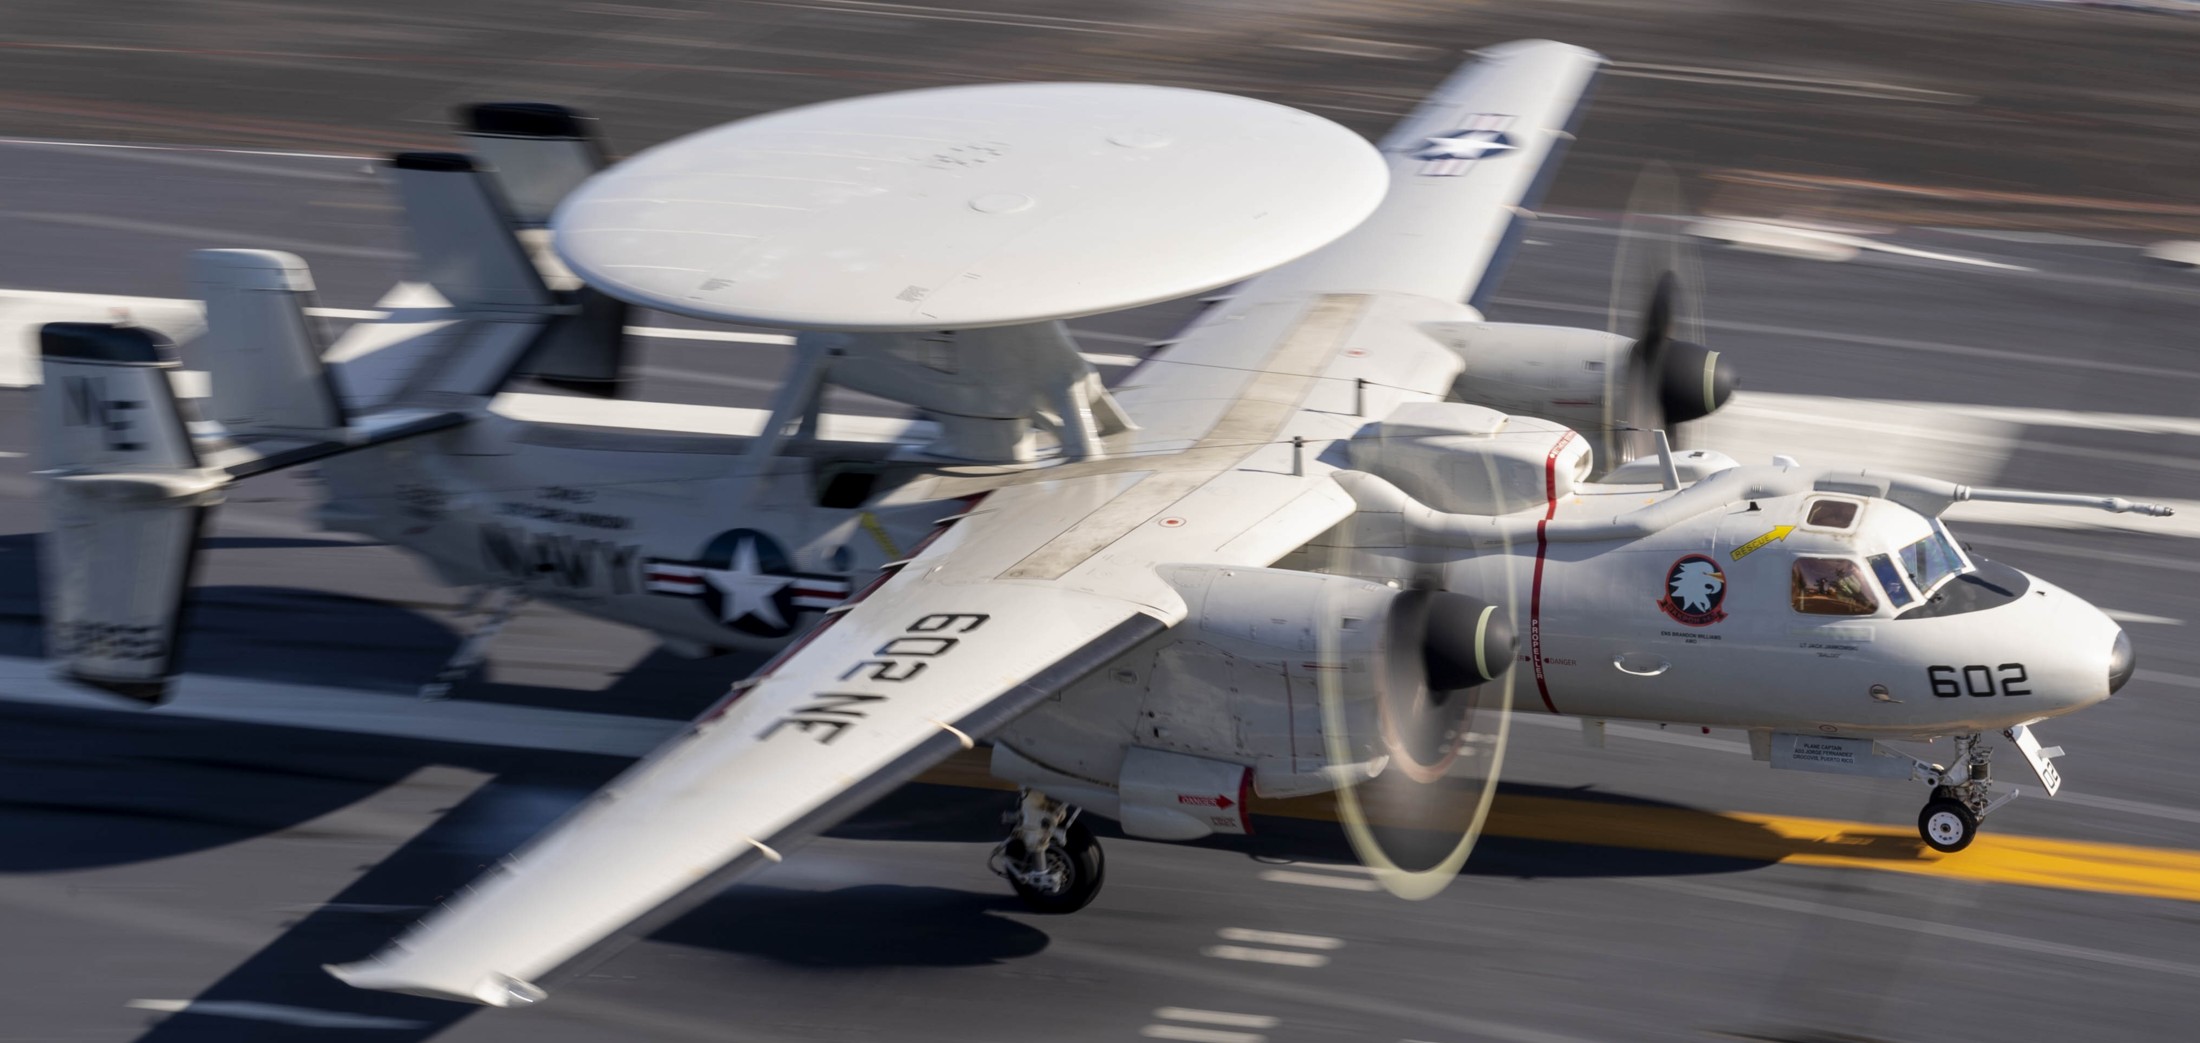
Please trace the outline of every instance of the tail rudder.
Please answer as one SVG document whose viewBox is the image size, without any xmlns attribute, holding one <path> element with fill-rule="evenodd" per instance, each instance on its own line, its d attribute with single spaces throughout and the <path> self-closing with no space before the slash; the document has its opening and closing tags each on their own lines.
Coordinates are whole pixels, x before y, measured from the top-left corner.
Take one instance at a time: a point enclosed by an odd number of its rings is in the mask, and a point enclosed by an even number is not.
<svg viewBox="0 0 2200 1043">
<path fill-rule="evenodd" d="M 571 192 L 609 163 L 595 130 L 596 120 L 572 109 L 547 103 L 484 103 L 460 110 L 460 135 L 502 191 L 519 238 L 548 286 L 571 299 L 576 311 L 555 321 L 526 357 L 521 372 L 564 389 L 604 397 L 616 396 L 625 375 L 623 332 L 628 313 L 627 305 L 581 284 L 552 251 L 548 226 L 557 205 Z"/>
<path fill-rule="evenodd" d="M 40 335 L 44 382 L 38 407 L 40 477 L 45 480 L 50 521 L 42 552 L 48 650 L 70 679 L 144 702 L 158 702 L 164 695 L 176 668 L 182 599 L 189 585 L 200 534 L 227 478 L 200 465 L 185 411 L 170 382 L 176 359 L 167 338 L 144 327 L 52 322 Z"/>
</svg>

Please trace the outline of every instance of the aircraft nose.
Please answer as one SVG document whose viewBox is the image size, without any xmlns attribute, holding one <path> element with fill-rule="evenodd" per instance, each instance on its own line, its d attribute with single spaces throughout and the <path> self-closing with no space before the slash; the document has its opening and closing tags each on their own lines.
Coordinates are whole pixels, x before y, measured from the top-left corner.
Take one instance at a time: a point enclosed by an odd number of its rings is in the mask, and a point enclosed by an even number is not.
<svg viewBox="0 0 2200 1043">
<path fill-rule="evenodd" d="M 2132 677 L 2135 670 L 2135 651 L 2127 634 L 2119 627 L 2115 637 L 2108 666 L 2108 687 L 2111 694 L 2115 693 Z"/>
</svg>

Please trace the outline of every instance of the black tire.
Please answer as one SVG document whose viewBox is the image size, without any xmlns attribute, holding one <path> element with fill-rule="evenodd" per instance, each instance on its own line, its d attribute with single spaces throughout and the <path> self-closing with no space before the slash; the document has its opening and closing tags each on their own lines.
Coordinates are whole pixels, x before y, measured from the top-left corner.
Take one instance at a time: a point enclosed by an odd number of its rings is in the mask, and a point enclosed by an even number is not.
<svg viewBox="0 0 2200 1043">
<path fill-rule="evenodd" d="M 1098 842 L 1081 822 L 1074 822 L 1068 827 L 1066 842 L 1049 848 L 1049 860 L 1059 860 L 1066 870 L 1064 886 L 1056 892 L 1044 891 L 1011 877 L 1011 883 L 1019 898 L 1027 908 L 1035 912 L 1052 915 L 1072 913 L 1085 907 L 1096 897 L 1104 881 L 1104 858 Z M 1011 839 L 1004 853 L 1013 862 L 1020 862 L 1025 855 L 1021 840 Z"/>
<path fill-rule="evenodd" d="M 1919 834 L 1929 846 L 1942 853 L 1953 853 L 1965 849 L 1977 835 L 1978 819 L 1961 801 L 1937 797 L 1925 805 L 1919 817 Z"/>
</svg>

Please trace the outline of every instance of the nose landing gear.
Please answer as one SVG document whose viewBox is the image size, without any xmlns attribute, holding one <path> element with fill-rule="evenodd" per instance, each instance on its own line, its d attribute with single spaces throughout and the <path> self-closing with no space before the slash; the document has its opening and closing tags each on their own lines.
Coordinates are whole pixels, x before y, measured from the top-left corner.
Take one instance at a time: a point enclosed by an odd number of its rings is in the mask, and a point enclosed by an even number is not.
<svg viewBox="0 0 2200 1043">
<path fill-rule="evenodd" d="M 1954 737 L 1958 763 L 1948 768 L 1935 767 L 1924 775 L 1935 787 L 1918 820 L 1921 838 L 1936 851 L 1951 853 L 1963 850 L 1974 840 L 1981 819 L 2019 794 L 2013 786 L 1992 781 L 1990 774 L 1991 748 L 1977 732 Z"/>
<path fill-rule="evenodd" d="M 1062 914 L 1078 911 L 1095 898 L 1104 880 L 1104 859 L 1097 841 L 1078 819 L 1079 811 L 1036 790 L 1025 788 L 1017 811 L 1003 817 L 1013 827 L 1010 837 L 997 846 L 989 859 L 989 869 L 1008 880 L 1026 907 L 1039 913 Z"/>
</svg>

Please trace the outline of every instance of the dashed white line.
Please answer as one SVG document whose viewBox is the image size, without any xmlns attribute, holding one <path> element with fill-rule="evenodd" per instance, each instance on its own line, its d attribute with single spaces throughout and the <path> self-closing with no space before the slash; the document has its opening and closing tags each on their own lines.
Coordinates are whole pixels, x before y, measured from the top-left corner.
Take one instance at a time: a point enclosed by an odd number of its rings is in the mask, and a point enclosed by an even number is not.
<svg viewBox="0 0 2200 1043">
<path fill-rule="evenodd" d="M 1343 940 L 1333 937 L 1231 927 L 1218 930 L 1218 936 L 1227 941 L 1294 947 L 1319 950 L 1333 950 L 1345 946 Z"/>
<path fill-rule="evenodd" d="M 1281 1021 L 1273 1016 L 1216 1011 L 1196 1008 L 1162 1007 L 1155 1010 L 1152 1015 L 1156 1019 L 1243 1028 L 1269 1029 L 1277 1026 Z"/>
<path fill-rule="evenodd" d="M 1216 945 L 1201 950 L 1202 954 L 1211 958 L 1309 968 L 1325 966 L 1331 957 L 1317 953 L 1227 945 Z"/>
<path fill-rule="evenodd" d="M 1292 868 L 1374 876 L 1375 870 L 1361 864 L 1353 863 L 1290 862 Z"/>
<path fill-rule="evenodd" d="M 1268 870 L 1260 873 L 1259 878 L 1264 881 L 1343 890 L 1370 892 L 1381 890 L 1381 885 L 1373 880 L 1282 870 Z"/>
<path fill-rule="evenodd" d="M 379 157 L 369 155 L 244 149 L 202 146 L 156 145 L 91 142 L 52 139 L 0 138 L 0 145 L 43 147 L 61 147 L 142 151 L 227 154 L 274 157 L 366 161 L 373 161 Z"/>
<path fill-rule="evenodd" d="M 1164 1024 L 1150 1024 L 1141 1029 L 1141 1035 L 1145 1038 L 1185 1041 L 1189 1043 L 1264 1043 L 1266 1037 L 1257 1033 Z"/>
<path fill-rule="evenodd" d="M 422 1021 L 247 1001 L 214 1001 L 147 999 L 134 999 L 125 1003 L 129 1008 L 166 1013 L 184 1013 L 273 1022 L 304 1027 L 335 1029 L 409 1029 L 426 1027 L 427 1023 Z"/>
<path fill-rule="evenodd" d="M 2118 622 L 2127 623 L 2172 626 L 2182 626 L 2186 621 L 2179 619 L 2132 611 L 2109 608 L 2104 608 L 2102 612 Z"/>
</svg>

